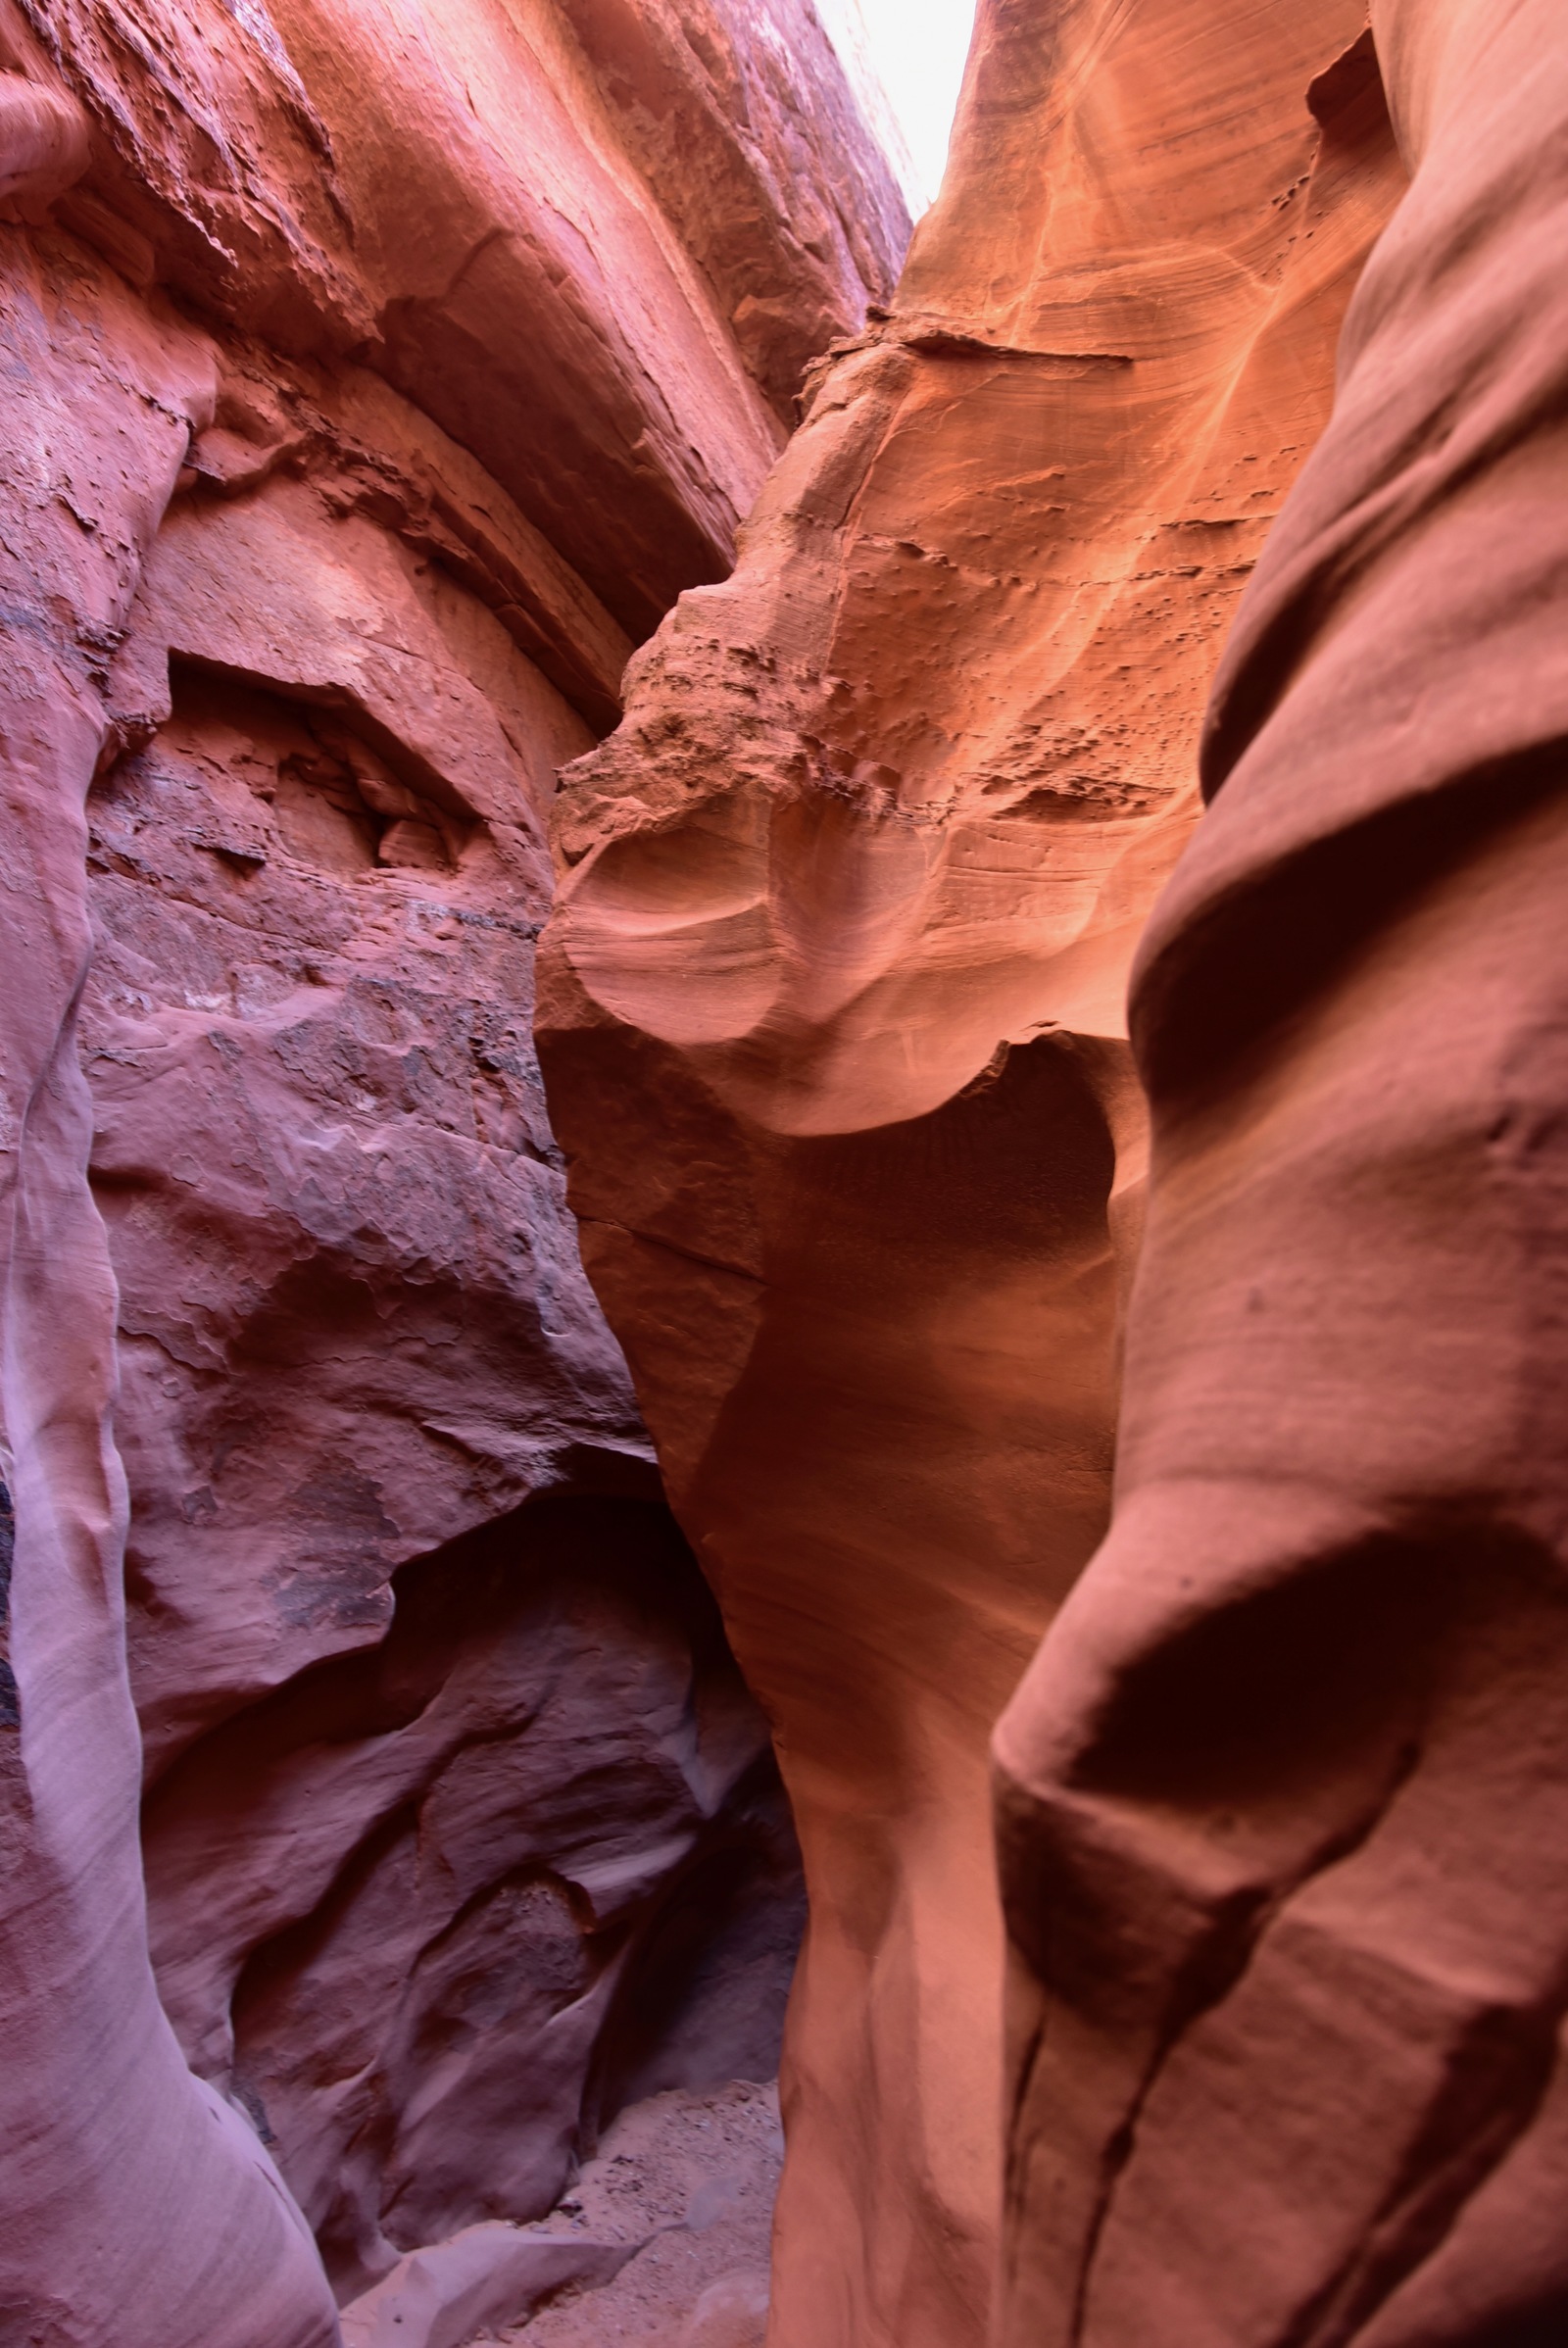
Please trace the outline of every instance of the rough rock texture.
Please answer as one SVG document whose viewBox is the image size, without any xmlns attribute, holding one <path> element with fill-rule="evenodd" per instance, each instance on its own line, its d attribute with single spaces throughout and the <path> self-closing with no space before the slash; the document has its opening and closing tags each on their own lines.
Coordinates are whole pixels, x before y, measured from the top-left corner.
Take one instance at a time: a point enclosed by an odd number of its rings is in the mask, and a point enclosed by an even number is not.
<svg viewBox="0 0 1568 2348">
<path fill-rule="evenodd" d="M 453 2348 L 475 2337 L 514 2348 L 763 2348 L 769 2297 L 769 2234 L 783 2146 L 775 2085 L 738 2079 L 705 2092 L 669 2088 L 623 2110 L 549 2219 L 527 2226 L 484 2226 L 403 2262 L 373 2290 L 343 2311 L 344 2348 Z M 471 2311 L 485 2300 L 493 2312 L 477 2325 Z"/>
<path fill-rule="evenodd" d="M 1149 1236 L 1131 1310 L 1114 1526 L 1002 1727 L 1004 1850 L 1017 1962 L 1004 2338 L 1010 2348 L 1133 2348 L 1157 2337 L 1211 2348 L 1543 2348 L 1568 2334 L 1565 1848 L 1568 1660 L 1563 1457 L 1566 1004 L 1563 986 L 1568 474 L 1568 25 L 1553 1 L 1379 0 L 1372 15 L 1412 189 L 1363 277 L 1348 324 L 1335 416 L 1269 546 L 1223 664 L 1204 745 L 1210 809 L 1151 924 L 1136 972 L 1132 1026 L 1154 1119 Z"/>
<path fill-rule="evenodd" d="M 0 2323 L 53 2348 L 325 2348 L 335 2322 L 317 2255 L 258 2135 L 318 2228 L 340 2293 L 357 2289 L 431 2234 L 548 2210 L 599 2121 L 653 2088 L 767 2069 L 799 1925 L 798 1871 L 765 1733 L 660 1494 L 622 1363 L 581 1274 L 529 1037 L 532 951 L 552 886 L 544 834 L 555 770 L 615 721 L 624 657 L 683 586 L 723 574 L 805 357 L 887 292 L 905 226 L 898 199 L 803 0 L 671 9 L 239 0 L 6 0 L 0 11 L 0 322 L 9 431 L 0 472 L 0 778 L 13 824 L 7 895 L 0 1402 L 16 1537 L 0 1703 L 9 1815 L 0 1970 L 0 2117 L 8 2149 Z M 119 1596 L 126 1492 L 108 1416 L 130 1475 L 130 1644 L 150 1770 L 147 1861 L 160 1978 L 197 2084 L 155 1999 L 135 1841 L 137 1752 Z M 90 913 L 100 942 L 83 1013 L 93 1116 L 75 1059 Z"/>
<path fill-rule="evenodd" d="M 469 2226 L 447 2240 L 408 2255 L 373 2289 L 342 2312 L 343 2348 L 462 2348 L 498 2321 L 508 2322 L 570 2290 L 601 2290 L 633 2253 L 630 2246 L 590 2239 L 542 2239 L 503 2221 Z"/>
<path fill-rule="evenodd" d="M 794 428 L 804 371 L 852 317 L 858 326 L 867 298 L 890 288 L 907 242 L 908 221 L 882 150 L 868 140 L 852 89 L 812 7 L 800 0 L 756 0 L 748 7 L 714 5 L 714 0 L 562 0 L 560 13 L 576 34 L 626 148 L 709 285 L 753 376 L 787 428 Z"/>
<path fill-rule="evenodd" d="M 998 2225 L 1001 1925 L 989 1851 L 987 1736 L 1045 1625 L 1103 1530 L 1110 1468 L 1116 1253 L 1137 1224 L 1141 1121 L 1120 1008 L 1133 940 L 1196 810 L 1190 776 L 1208 675 L 1264 534 L 1331 405 L 1336 338 L 1354 276 L 1403 183 L 1357 0 L 1282 10 L 1189 0 L 1131 10 L 1105 3 L 1055 10 L 983 5 L 943 202 L 922 223 L 891 314 L 818 374 L 806 420 L 748 525 L 733 580 L 687 595 L 630 672 L 622 730 L 566 775 L 556 833 L 566 876 L 549 936 L 537 1032 L 591 1276 L 628 1354 L 673 1498 L 774 1726 L 804 1842 L 812 1912 L 783 2077 L 788 2134 L 771 2337 L 794 2348 L 950 2348 L 982 2336 Z"/>
<path fill-rule="evenodd" d="M 677 2147 L 617 2232 L 614 2148 L 655 2102 L 769 2068 L 801 1919 L 796 1844 L 768 1738 L 714 1606 L 776 1729 L 813 1896 L 783 2088 L 791 2137 L 769 2333 L 778 2348 L 974 2348 L 983 2331 L 1007 2139 L 1006 2348 L 1544 2348 L 1567 2324 L 1561 1443 L 1563 565 L 1567 37 L 1552 0 L 1376 0 L 1373 46 L 1357 0 L 985 0 L 948 186 L 892 296 L 903 214 L 806 0 L 0 0 L 0 783 L 11 818 L 0 1005 L 1 2336 L 51 2348 L 332 2348 L 337 2298 L 372 2337 L 417 2302 L 431 2347 L 574 2279 L 605 2291 L 525 2324 L 542 2348 L 608 2324 L 679 2348 L 758 2348 L 761 2278 L 700 2243 L 724 2194 L 672 2192 Z M 1416 179 L 1351 311 L 1333 421 L 1279 527 L 1227 652 L 1203 752 L 1211 810 L 1146 932 L 1123 1034 L 1132 945 L 1197 813 L 1189 779 L 1207 678 L 1270 522 L 1328 414 L 1345 302 L 1412 168 Z M 1012 1992 L 1004 2132 L 986 1729 L 1065 1596 L 998 1741 Z M 1114 1527 L 1072 1595 L 1108 1510 L 1118 1288 L 1142 1216 L 1142 1076 L 1155 1114 L 1151 1231 L 1131 1304 Z M 528 1029 L 554 826 L 564 882 L 539 1027 L 590 1270 L 637 1388 L 585 1282 Z M 808 374 L 807 415 L 726 569 Z M 638 1404 L 702 1569 L 662 1504 Z M 144 1895 L 132 1688 L 145 1725 Z"/>
<path fill-rule="evenodd" d="M 547 0 L 467 0 L 459 8 L 387 0 L 280 0 L 272 9 L 151 0 L 111 12 L 91 0 L 24 0 L 90 112 L 99 137 L 85 195 L 66 217 L 110 246 L 114 258 L 156 273 L 200 310 L 295 354 L 361 355 L 474 455 L 623 625 L 645 634 L 680 588 L 727 568 L 734 530 L 783 431 L 762 391 L 783 395 L 785 358 L 735 297 L 736 272 L 808 303 L 814 316 L 795 336 L 803 358 L 822 325 L 853 323 L 897 268 L 902 213 L 888 173 L 863 136 L 853 162 L 839 141 L 854 131 L 847 89 L 802 0 L 693 9 L 682 33 L 669 7 L 559 8 Z M 678 105 L 685 175 L 680 208 L 706 183 L 698 251 L 663 205 L 661 124 Z M 815 75 L 821 106 L 776 70 L 783 40 Z M 814 214 L 811 252 L 790 221 Z M 787 181 L 790 220 L 772 208 Z"/>
<path fill-rule="evenodd" d="M 375 2287 L 342 2311 L 343 2348 L 455 2348 L 475 2339 L 526 2348 L 763 2348 L 769 2298 L 769 2234 L 783 2145 L 776 2086 L 739 2079 L 706 2092 L 668 2089 L 621 2112 L 552 2215 L 533 2226 L 487 2223 L 403 2260 Z"/>
<path fill-rule="evenodd" d="M 353 2296 L 408 2252 L 483 2218 L 536 2219 L 552 2208 L 601 2123 L 651 2089 L 772 2071 L 801 1924 L 796 1848 L 763 1726 L 729 1658 L 711 1600 L 662 1508 L 615 1500 L 554 1498 L 480 1530 L 397 1573 L 393 1626 L 379 1648 L 320 1664 L 206 1736 L 153 1789 L 144 1830 L 155 1961 L 166 2005 L 196 2069 L 223 2084 L 270 2143 L 313 2226 L 339 2296 Z"/>
</svg>

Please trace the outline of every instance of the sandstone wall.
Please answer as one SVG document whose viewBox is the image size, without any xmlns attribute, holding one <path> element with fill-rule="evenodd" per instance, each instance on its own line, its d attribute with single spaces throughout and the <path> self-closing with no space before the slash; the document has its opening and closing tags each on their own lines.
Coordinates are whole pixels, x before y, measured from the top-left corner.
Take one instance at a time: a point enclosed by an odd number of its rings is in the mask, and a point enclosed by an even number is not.
<svg viewBox="0 0 1568 2348">
<path fill-rule="evenodd" d="M 1222 664 L 1203 747 L 1209 810 L 1149 927 L 1134 975 L 1132 1026 L 1154 1121 L 1149 1238 L 1132 1301 L 1114 1523 L 1000 1732 L 1004 1868 L 1016 1959 L 1004 2341 L 1125 2348 L 1158 2337 L 1258 2348 L 1532 2348 L 1567 2325 L 1564 1849 L 1563 1300 L 1565 529 L 1568 477 L 1568 30 L 1558 8 L 1387 0 L 1372 15 L 1412 189 L 1364 273 L 1346 328 L 1335 415 L 1269 544 Z"/>
<path fill-rule="evenodd" d="M 540 1045 L 591 1276 L 627 1352 L 671 1492 L 774 1727 L 804 1843 L 811 1920 L 785 2053 L 790 2148 L 780 2208 L 773 2339 L 838 2348 L 945 2348 L 983 2336 L 999 2222 L 1003 1934 L 990 1847 L 989 1729 L 1103 1528 L 1110 1490 L 1117 1283 L 1140 1214 L 1143 1126 L 1121 1005 L 1137 932 L 1194 821 L 1197 735 L 1210 673 L 1266 532 L 1331 407 L 1336 343 L 1350 288 L 1403 183 L 1358 0 L 1267 11 L 1201 0 L 1045 9 L 983 5 L 943 200 L 922 222 L 892 307 L 816 373 L 807 416 L 746 528 L 734 577 L 687 595 L 631 669 L 622 729 L 565 775 L 556 833 L 564 873 L 540 998 Z"/>
<path fill-rule="evenodd" d="M 787 2042 L 775 2348 L 960 2348 L 983 2337 L 1001 2240 L 1000 2338 L 1098 2348 L 1539 2348 L 1563 2326 L 1559 1330 L 1562 162 L 1568 49 L 1547 0 L 1353 0 L 983 1 L 948 183 L 894 292 L 904 216 L 805 0 L 0 0 L 0 334 L 11 422 L 0 469 L 0 772 L 12 820 L 0 1023 L 0 2111 L 8 2149 L 0 2329 L 58 2348 L 329 2348 L 342 2301 L 442 2235 L 562 2280 L 564 2239 L 483 2226 L 546 2211 L 600 2124 L 639 2094 L 771 2063 L 801 1920 L 797 1816 L 812 1910 Z M 1060 1609 L 999 1732 L 1005 1923 L 994 1882 L 988 1731 Z M 1109 1529 L 1118 1333 L 1149 1194 Z"/>
<path fill-rule="evenodd" d="M 125 620 L 138 567 L 213 393 L 208 351 L 171 316 L 154 318 L 111 271 L 71 256 L 64 271 L 22 228 L 0 227 L 6 258 L 3 337 L 12 397 L 6 461 L 4 728 L 9 834 L 4 1006 L 5 1156 L 0 1387 L 15 1523 L 4 1574 L 6 1671 L 0 1700 L 5 1820 L 0 2047 L 8 2160 L 0 2310 L 12 2336 L 85 2342 L 113 2337 L 129 2306 L 129 2336 L 239 2347 L 262 2329 L 288 2348 L 328 2340 L 332 2311 L 307 2232 L 272 2181 L 260 2143 L 233 2110 L 192 2080 L 156 2000 L 148 1960 L 135 1823 L 139 1751 L 125 1675 L 121 1577 L 126 1491 L 108 1429 L 114 1383 L 114 1289 L 103 1232 L 85 1186 L 92 1114 L 75 1055 L 75 1012 L 88 947 L 83 801 L 105 730 L 101 665 Z M 47 192 L 62 126 L 79 158 L 85 139 L 69 103 L 0 84 L 0 170 L 15 192 Z"/>
<path fill-rule="evenodd" d="M 7 946 L 4 1432 L 16 1525 L 4 1697 L 10 1883 L 0 1948 L 8 2186 L 0 2304 L 60 2342 L 284 2348 L 332 2336 L 331 2295 L 263 2143 L 313 2224 L 341 2298 L 421 2242 L 483 2217 L 537 2217 L 620 2101 L 687 2079 L 767 2073 L 799 1931 L 798 1859 L 765 1731 L 663 1499 L 621 1358 L 583 1278 L 529 1034 L 533 947 L 551 900 L 545 831 L 556 770 L 614 723 L 624 659 L 682 587 L 723 575 L 807 357 L 887 292 L 907 223 L 808 7 L 456 7 L 24 4 L 0 22 L 0 279 L 10 427 L 0 511 L 7 659 L 0 755 L 15 828 Z M 150 1782 L 145 1839 L 154 1953 L 175 2041 L 155 2001 L 135 1846 L 136 1746 L 119 1591 L 126 1499 L 129 1641 Z"/>
</svg>

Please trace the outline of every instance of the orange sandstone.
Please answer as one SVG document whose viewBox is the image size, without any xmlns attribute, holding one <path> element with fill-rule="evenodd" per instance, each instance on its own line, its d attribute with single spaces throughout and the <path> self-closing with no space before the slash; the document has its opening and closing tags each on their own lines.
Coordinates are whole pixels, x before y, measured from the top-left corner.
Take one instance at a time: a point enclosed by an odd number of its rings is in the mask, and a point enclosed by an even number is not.
<svg viewBox="0 0 1568 2348">
<path fill-rule="evenodd" d="M 1207 678 L 1268 527 L 1328 413 L 1345 301 L 1403 180 L 1355 0 L 1288 12 L 1172 0 L 1154 10 L 982 8 L 943 200 L 921 224 L 891 312 L 816 372 L 805 421 L 747 525 L 734 577 L 687 595 L 629 672 L 622 729 L 566 773 L 555 828 L 564 878 L 548 940 L 538 1035 L 590 1274 L 627 1354 L 677 1512 L 720 1596 L 740 1659 L 771 1717 L 805 1849 L 811 1918 L 788 2031 L 774 2340 L 815 2348 L 945 2348 L 983 2337 L 998 2229 L 1002 1936 L 988 1829 L 989 1728 L 1104 1526 L 1111 1464 L 1117 1267 L 1138 1222 L 1143 1122 L 1121 1010 L 1137 932 L 1196 815 L 1193 764 Z"/>
</svg>

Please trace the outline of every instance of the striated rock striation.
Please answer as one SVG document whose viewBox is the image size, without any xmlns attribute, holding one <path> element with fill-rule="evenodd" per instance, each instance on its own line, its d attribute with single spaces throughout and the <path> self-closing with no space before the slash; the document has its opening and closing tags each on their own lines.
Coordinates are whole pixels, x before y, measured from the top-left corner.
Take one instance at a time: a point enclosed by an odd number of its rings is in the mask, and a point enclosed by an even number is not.
<svg viewBox="0 0 1568 2348">
<path fill-rule="evenodd" d="M 6 0 L 0 11 L 0 328 L 12 422 L 0 487 L 0 777 L 14 831 L 4 955 L 0 1415 L 15 1538 L 0 1690 L 8 1887 L 0 1945 L 0 2109 L 11 2153 L 0 2252 L 0 2324 L 67 2348 L 326 2348 L 345 2298 L 433 2237 L 547 2211 L 597 2128 L 632 2097 L 771 2068 L 800 1927 L 799 1860 L 765 1730 L 661 1492 L 622 1361 L 582 1275 L 529 1033 L 533 950 L 552 893 L 546 831 L 555 772 L 614 723 L 625 657 L 684 587 L 724 574 L 806 358 L 888 294 L 907 222 L 808 6 L 328 5 Z M 150 1780 L 144 1836 L 156 1990 L 136 1840 L 135 1690 Z"/>
<path fill-rule="evenodd" d="M 1564 1705 L 1568 1679 L 1562 1454 L 1565 1018 L 1561 954 L 1568 437 L 1568 25 L 1550 1 L 1374 0 L 1373 24 L 1412 187 L 1361 280 L 1346 330 L 1335 415 L 1268 546 L 1222 664 L 1203 747 L 1208 812 L 1146 933 L 1133 985 L 1133 1035 L 1154 1120 L 1148 1240 L 1130 1310 L 1114 1523 L 1000 1730 L 1003 1850 L 1015 1961 L 1007 2248 L 1001 2338 L 1011 2348 L 1133 2348 L 1156 2336 L 1228 2348 L 1544 2348 L 1568 2326 Z"/>
<path fill-rule="evenodd" d="M 811 1918 L 788 2036 L 773 2338 L 836 2348 L 949 2348 L 983 2336 L 997 2240 L 1003 1937 L 989 1836 L 988 1733 L 1103 1527 L 1110 1484 L 1117 1274 L 1137 1236 L 1144 1130 L 1121 1006 L 1134 941 L 1196 815 L 1195 750 L 1211 668 L 1269 526 L 1331 408 L 1337 336 L 1350 289 L 1404 182 L 1358 0 L 1283 11 L 1185 0 L 1134 12 L 1106 3 L 1058 11 L 982 5 L 948 177 L 887 312 L 814 372 L 805 420 L 747 525 L 733 578 L 687 594 L 630 670 L 621 730 L 566 773 L 555 828 L 564 876 L 546 946 L 537 1033 L 590 1273 L 630 1363 L 672 1496 L 773 1724 L 804 1844 Z"/>
</svg>

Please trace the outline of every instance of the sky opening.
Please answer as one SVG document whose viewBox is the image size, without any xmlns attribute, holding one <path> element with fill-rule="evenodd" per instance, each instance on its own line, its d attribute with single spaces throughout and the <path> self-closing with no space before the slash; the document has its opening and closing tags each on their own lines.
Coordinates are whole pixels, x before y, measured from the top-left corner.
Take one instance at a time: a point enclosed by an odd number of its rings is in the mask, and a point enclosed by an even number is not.
<svg viewBox="0 0 1568 2348">
<path fill-rule="evenodd" d="M 937 195 L 973 24 L 975 0 L 817 0 L 817 12 L 855 79 L 868 71 L 881 85 L 893 122 L 872 121 L 888 145 L 915 218 Z M 861 97 L 868 115 L 879 113 L 870 92 Z"/>
</svg>

